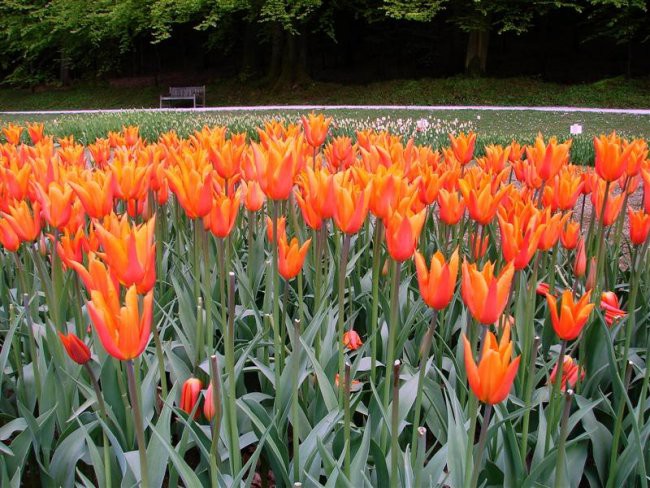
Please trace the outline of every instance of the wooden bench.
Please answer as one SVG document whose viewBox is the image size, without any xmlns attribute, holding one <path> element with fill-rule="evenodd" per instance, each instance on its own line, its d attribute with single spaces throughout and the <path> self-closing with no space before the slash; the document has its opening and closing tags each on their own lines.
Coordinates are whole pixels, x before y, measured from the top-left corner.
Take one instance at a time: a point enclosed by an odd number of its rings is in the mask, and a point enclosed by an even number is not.
<svg viewBox="0 0 650 488">
<path fill-rule="evenodd" d="M 193 86 L 189 87 L 169 87 L 169 96 L 160 96 L 160 108 L 162 108 L 166 105 L 172 107 L 174 101 L 191 102 L 193 108 L 200 107 L 205 107 L 205 86 Z"/>
</svg>

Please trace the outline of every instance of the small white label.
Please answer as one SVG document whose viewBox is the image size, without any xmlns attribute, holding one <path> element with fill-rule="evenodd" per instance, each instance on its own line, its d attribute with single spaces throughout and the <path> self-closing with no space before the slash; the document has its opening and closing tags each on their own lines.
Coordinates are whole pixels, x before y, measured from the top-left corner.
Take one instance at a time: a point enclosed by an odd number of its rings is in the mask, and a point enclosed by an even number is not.
<svg viewBox="0 0 650 488">
<path fill-rule="evenodd" d="M 573 135 L 577 135 L 582 134 L 583 129 L 581 124 L 574 124 L 570 126 L 570 134 Z"/>
</svg>

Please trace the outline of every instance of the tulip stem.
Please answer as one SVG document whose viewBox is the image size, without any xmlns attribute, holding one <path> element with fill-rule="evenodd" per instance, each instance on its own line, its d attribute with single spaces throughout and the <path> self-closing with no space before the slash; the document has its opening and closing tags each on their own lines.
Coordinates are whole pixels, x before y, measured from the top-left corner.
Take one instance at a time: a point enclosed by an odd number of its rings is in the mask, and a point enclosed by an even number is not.
<svg viewBox="0 0 650 488">
<path fill-rule="evenodd" d="M 626 332 L 624 348 L 624 352 L 622 358 L 621 375 L 624 375 L 627 364 L 632 335 L 636 325 L 635 306 L 636 308 L 636 299 L 638 291 L 640 274 L 642 267 L 641 262 L 637 263 L 639 256 L 642 258 L 646 251 L 649 240 L 646 241 L 640 253 L 635 249 L 631 262 L 632 265 L 631 270 L 632 277 L 631 286 L 631 290 L 628 299 L 628 311 L 626 327 Z"/>
<path fill-rule="evenodd" d="M 218 446 L 221 421 L 221 388 L 216 354 L 210 357 L 210 378 L 212 389 L 212 399 L 205 398 L 206 402 L 211 401 L 214 408 L 214 412 L 211 421 L 211 430 L 210 463 L 211 485 L 215 487 L 219 486 L 218 479 Z"/>
<path fill-rule="evenodd" d="M 375 222 L 375 227 L 373 249 L 372 276 L 372 300 L 370 322 L 370 327 L 371 357 L 371 381 L 374 385 L 376 378 L 377 349 L 379 339 L 378 334 L 378 311 L 379 301 L 378 297 L 379 279 L 381 271 L 381 245 L 383 224 L 378 218 Z"/>
<path fill-rule="evenodd" d="M 99 383 L 92 369 L 87 362 L 82 365 L 87 372 L 94 389 L 98 404 L 98 409 L 101 417 L 106 425 L 108 421 L 108 418 L 101 390 Z M 103 451 L 104 461 L 104 486 L 110 487 L 112 486 L 111 477 L 110 454 L 110 445 L 103 427 L 102 428 Z"/>
<path fill-rule="evenodd" d="M 487 437 L 488 430 L 492 412 L 492 404 L 486 404 L 480 433 L 476 456 L 475 455 L 473 473 L 470 487 L 475 488 L 477 484 Z M 561 486 L 560 484 L 555 486 Z"/>
<path fill-rule="evenodd" d="M 281 359 L 282 355 L 281 350 L 284 344 L 280 344 L 280 338 L 278 335 L 280 325 L 279 304 L 279 296 L 280 288 L 278 268 L 278 207 L 279 203 L 275 201 L 271 201 L 272 223 L 273 228 L 272 261 L 273 293 L 273 307 L 272 312 L 274 332 L 276 335 L 275 366 L 278 374 L 281 374 L 283 366 Z M 276 389 L 280 386 L 276 384 Z"/>
<path fill-rule="evenodd" d="M 23 296 L 23 311 L 25 315 L 27 329 L 28 331 L 28 337 L 30 353 L 32 364 L 34 380 L 36 391 L 36 395 L 39 400 L 39 406 L 40 402 L 42 388 L 41 383 L 41 379 L 37 349 L 34 333 L 33 324 L 29 304 L 29 296 L 25 293 Z"/>
<path fill-rule="evenodd" d="M 557 360 L 555 380 L 553 384 L 549 401 L 549 415 L 546 432 L 544 453 L 547 453 L 550 446 L 550 442 L 552 427 L 556 421 L 556 399 L 561 389 L 564 358 L 568 341 L 562 339 L 560 352 Z"/>
<path fill-rule="evenodd" d="M 528 449 L 528 439 L 532 394 L 535 376 L 535 362 L 537 353 L 541 340 L 537 335 L 534 340 L 528 366 L 528 372 L 525 379 L 525 391 L 524 396 L 525 408 L 522 428 L 521 453 L 521 458 L 523 466 L 527 465 L 526 461 Z"/>
<path fill-rule="evenodd" d="M 337 323 L 338 335 L 338 350 L 339 378 L 343 378 L 345 373 L 344 364 L 344 347 L 343 343 L 345 324 L 344 310 L 345 308 L 345 282 L 347 265 L 351 238 L 349 234 L 344 233 L 339 270 L 338 281 L 338 319 Z M 339 380 L 339 403 L 342 407 L 345 394 L 345 390 L 343 382 Z"/>
<path fill-rule="evenodd" d="M 344 444 L 345 448 L 344 467 L 344 473 L 347 479 L 350 480 L 351 450 L 350 442 L 351 420 L 350 402 L 351 388 L 351 365 L 346 361 L 345 368 L 345 378 L 344 387 L 345 391 L 344 404 Z"/>
<path fill-rule="evenodd" d="M 236 476 L 241 469 L 241 453 L 239 447 L 239 437 L 237 421 L 236 398 L 235 357 L 234 359 L 235 335 L 234 323 L 235 307 L 235 276 L 234 272 L 230 272 L 228 285 L 228 322 L 226 330 L 225 358 L 228 377 L 228 415 L 231 453 L 232 471 L 232 476 Z"/>
<path fill-rule="evenodd" d="M 139 452 L 141 479 L 141 486 L 144 488 L 149 488 L 146 446 L 144 428 L 144 422 L 139 398 L 138 387 L 134 371 L 133 360 L 129 358 L 126 362 L 127 375 L 129 391 L 131 399 L 131 406 L 133 410 L 135 425 L 136 438 Z"/>
<path fill-rule="evenodd" d="M 299 390 L 300 358 L 301 351 L 300 344 L 300 328 L 301 324 L 300 320 L 294 320 L 293 360 L 292 397 L 291 409 L 293 460 L 293 468 L 294 482 L 300 481 L 300 453 L 299 455 L 300 441 L 299 414 L 299 400 L 298 396 Z"/>
<path fill-rule="evenodd" d="M 559 487 L 564 486 L 565 470 L 566 469 L 565 462 L 566 441 L 569 417 L 572 400 L 574 394 L 572 390 L 568 390 L 565 395 L 565 399 L 564 408 L 561 421 L 560 434 L 560 438 L 558 444 L 558 450 L 556 462 L 555 477 L 555 482 L 554 486 Z"/>
<path fill-rule="evenodd" d="M 618 448 L 622 425 L 623 416 L 626 402 L 623 398 L 619 398 L 614 430 L 612 439 L 609 469 L 607 488 L 613 487 L 615 483 L 618 465 L 617 462 L 619 457 Z M 628 390 L 633 369 L 633 363 L 628 361 L 626 364 L 625 381 L 624 379 L 625 390 Z"/>
<path fill-rule="evenodd" d="M 393 259 L 392 266 L 392 278 L 390 302 L 390 309 L 389 332 L 388 342 L 386 352 L 386 370 L 394 363 L 397 334 L 399 323 L 399 291 L 401 268 L 401 263 Z M 384 408 L 388 409 L 391 388 L 390 375 L 387 374 L 387 379 L 384 391 Z"/>
<path fill-rule="evenodd" d="M 298 319 L 301 324 L 304 320 L 304 308 L 303 285 L 303 279 L 302 272 L 303 271 L 299 272 L 297 277 L 298 297 Z"/>
<path fill-rule="evenodd" d="M 391 488 L 396 488 L 400 486 L 399 479 L 398 458 L 399 460 L 399 434 L 398 430 L 399 422 L 399 377 L 401 364 L 400 360 L 396 360 L 393 365 L 392 405 L 391 416 L 391 467 L 390 484 Z"/>
<path fill-rule="evenodd" d="M 416 429 L 418 438 L 416 464 L 414 468 L 415 472 L 415 481 L 413 486 L 418 487 L 423 485 L 421 480 L 422 472 L 424 468 L 424 464 L 426 455 L 426 438 L 427 428 L 421 426 Z"/>
<path fill-rule="evenodd" d="M 599 228 L 598 243 L 596 258 L 597 265 L 596 272 L 596 281 L 595 285 L 596 293 L 593 295 L 598 302 L 600 300 L 601 282 L 601 276 L 604 264 L 604 260 L 602 256 L 604 249 L 605 219 L 605 214 L 607 201 L 609 194 L 609 190 L 611 182 L 607 180 L 606 184 L 601 211 L 601 215 Z"/>
<path fill-rule="evenodd" d="M 424 336 L 420 351 L 420 359 L 418 383 L 415 406 L 411 443 L 411 461 L 413 465 L 417 461 L 418 451 L 416 447 L 418 436 L 418 429 L 420 425 L 420 418 L 424 385 L 424 381 L 426 374 L 426 366 L 429 355 L 434 333 L 436 328 L 437 318 L 438 311 L 434 308 L 430 324 Z"/>
<path fill-rule="evenodd" d="M 467 484 L 472 473 L 472 463 L 474 448 L 474 442 L 476 430 L 478 403 L 476 396 L 470 393 L 469 395 L 468 416 L 469 414 L 470 427 L 468 432 L 466 452 L 465 461 L 464 486 L 468 486 Z"/>
</svg>

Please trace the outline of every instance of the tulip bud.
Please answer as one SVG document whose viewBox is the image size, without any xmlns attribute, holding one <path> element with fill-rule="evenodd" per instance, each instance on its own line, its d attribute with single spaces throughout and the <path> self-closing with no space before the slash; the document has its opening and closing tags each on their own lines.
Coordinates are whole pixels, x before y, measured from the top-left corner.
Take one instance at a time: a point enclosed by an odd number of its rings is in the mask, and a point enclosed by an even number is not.
<svg viewBox="0 0 650 488">
<path fill-rule="evenodd" d="M 90 361 L 91 355 L 89 347 L 74 334 L 72 333 L 65 335 L 59 332 L 58 334 L 65 348 L 67 353 L 72 360 L 81 365 L 82 365 Z"/>
<path fill-rule="evenodd" d="M 191 414 L 199 400 L 200 393 L 203 386 L 202 382 L 198 379 L 192 377 L 185 381 L 183 385 L 180 404 L 180 409 L 187 413 Z M 199 416 L 199 411 L 197 408 L 194 414 L 195 420 Z"/>
<path fill-rule="evenodd" d="M 351 350 L 356 350 L 360 348 L 363 344 L 362 340 L 358 334 L 355 330 L 351 330 L 344 333 L 343 340 L 343 345 Z"/>
<path fill-rule="evenodd" d="M 216 411 L 214 403 L 212 397 L 213 396 L 212 383 L 210 383 L 208 387 L 204 392 L 205 401 L 204 403 L 203 412 L 208 421 L 211 421 L 213 416 L 214 416 Z"/>
</svg>

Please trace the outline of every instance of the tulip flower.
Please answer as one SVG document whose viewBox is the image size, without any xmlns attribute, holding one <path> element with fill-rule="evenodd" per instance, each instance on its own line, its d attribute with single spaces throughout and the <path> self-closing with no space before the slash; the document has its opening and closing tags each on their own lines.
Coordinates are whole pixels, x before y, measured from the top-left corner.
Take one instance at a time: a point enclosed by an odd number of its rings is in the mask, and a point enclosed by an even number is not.
<svg viewBox="0 0 650 488">
<path fill-rule="evenodd" d="M 302 143 L 302 138 L 296 138 L 285 142 L 279 141 L 270 142 L 267 148 L 252 142 L 252 150 L 260 186 L 268 198 L 275 200 L 285 200 L 289 198 L 294 184 L 294 179 L 302 165 L 301 156 L 298 149 Z"/>
<path fill-rule="evenodd" d="M 486 173 L 499 173 L 504 169 L 509 159 L 510 147 L 505 148 L 500 145 L 491 145 L 484 146 L 485 156 L 477 159 L 477 163 Z"/>
<path fill-rule="evenodd" d="M 139 293 L 145 293 L 153 288 L 156 279 L 155 258 L 156 247 L 154 242 L 155 216 L 143 225 L 130 225 L 125 215 L 118 219 L 114 214 L 105 219 L 103 224 L 95 222 L 95 232 L 104 252 L 100 256 L 110 267 L 115 276 L 126 286 L 137 285 Z"/>
<path fill-rule="evenodd" d="M 467 164 L 472 160 L 476 141 L 476 135 L 474 132 L 470 132 L 466 135 L 462 132 L 456 137 L 452 134 L 448 135 L 453 153 L 454 157 L 463 165 Z"/>
<path fill-rule="evenodd" d="M 437 310 L 441 310 L 448 306 L 453 296 L 455 289 L 458 276 L 458 249 L 455 249 L 448 263 L 440 251 L 436 252 L 433 256 L 428 270 L 425 259 L 417 250 L 414 256 L 418 282 L 420 292 L 425 303 L 429 306 Z"/>
<path fill-rule="evenodd" d="M 12 145 L 16 145 L 20 144 L 20 141 L 23 130 L 23 127 L 9 123 L 6 127 L 5 126 L 2 130 L 8 143 Z"/>
<path fill-rule="evenodd" d="M 334 201 L 333 179 L 331 174 L 327 170 L 322 168 L 314 170 L 308 166 L 298 177 L 298 191 L 295 192 L 296 201 L 301 210 L 302 215 L 305 222 L 309 227 L 315 230 L 320 229 L 324 220 L 333 216 L 335 206 Z"/>
<path fill-rule="evenodd" d="M 512 222 L 508 222 L 505 217 L 499 214 L 498 218 L 501 235 L 501 247 L 505 261 L 513 261 L 516 270 L 524 269 L 528 264 L 536 252 L 540 238 L 545 229 L 545 225 L 539 225 L 537 214 L 528 219 L 522 218 L 518 215 L 513 215 Z"/>
<path fill-rule="evenodd" d="M 605 315 L 605 320 L 608 326 L 612 326 L 615 321 L 627 315 L 625 311 L 621 309 L 619 300 L 615 293 L 611 291 L 606 291 L 602 293 L 600 306 Z"/>
<path fill-rule="evenodd" d="M 213 177 L 211 169 L 208 165 L 201 166 L 194 164 L 192 158 L 186 157 L 185 159 L 181 158 L 177 159 L 177 164 L 165 172 L 171 191 L 173 192 L 189 218 L 193 219 L 205 217 L 212 210 L 213 200 L 212 196 L 213 190 Z"/>
<path fill-rule="evenodd" d="M 88 313 L 102 343 L 108 354 L 120 360 L 128 360 L 138 357 L 148 344 L 151 328 L 153 301 L 153 291 L 149 291 L 144 297 L 142 311 L 139 306 L 136 286 L 131 286 L 126 293 L 124 306 L 120 306 L 118 290 L 109 286 L 110 294 L 106 295 L 100 290 L 91 290 L 91 299 L 87 304 Z"/>
<path fill-rule="evenodd" d="M 563 226 L 570 217 L 570 213 L 565 214 L 557 213 L 552 215 L 549 207 L 542 214 L 541 224 L 544 229 L 540 237 L 538 245 L 538 249 L 542 251 L 547 251 L 553 248 L 558 243 Z"/>
<path fill-rule="evenodd" d="M 574 249 L 578 244 L 580 237 L 580 223 L 573 221 L 567 221 L 562 228 L 560 236 L 560 240 L 564 248 L 568 250 Z"/>
<path fill-rule="evenodd" d="M 499 403 L 507 398 L 518 370 L 520 355 L 512 360 L 512 343 L 510 339 L 510 326 L 506 323 L 499 343 L 492 332 L 488 331 L 485 338 L 482 354 L 478 366 L 474 360 L 472 348 L 467 338 L 463 333 L 465 366 L 469 385 L 479 401 L 492 405 Z"/>
<path fill-rule="evenodd" d="M 459 222 L 465 211 L 465 202 L 459 199 L 459 195 L 456 191 L 449 192 L 445 189 L 440 189 L 438 195 L 438 202 L 440 210 L 440 218 L 446 225 L 454 225 Z"/>
<path fill-rule="evenodd" d="M 206 230 L 209 229 L 217 238 L 224 238 L 228 236 L 234 227 L 237 217 L 242 193 L 238 190 L 232 197 L 222 193 L 215 195 L 210 213 L 204 217 L 204 226 Z"/>
<path fill-rule="evenodd" d="M 58 242 L 55 243 L 56 247 L 56 251 L 66 267 L 70 267 L 70 262 L 81 262 L 83 259 L 83 248 L 87 241 L 87 239 L 83 229 L 79 228 L 74 234 L 66 230 L 60 237 Z M 54 239 L 52 235 L 50 239 Z"/>
<path fill-rule="evenodd" d="M 221 147 L 216 147 L 212 145 L 208 145 L 208 150 L 209 158 L 220 177 L 227 179 L 231 179 L 238 175 L 240 171 L 241 161 L 247 145 L 238 143 L 228 139 Z"/>
<path fill-rule="evenodd" d="M 336 224 L 342 232 L 349 234 L 354 234 L 361 228 L 368 212 L 370 192 L 351 181 L 351 174 L 349 170 L 343 173 L 338 173 L 334 178 L 333 184 L 334 188 L 334 193 L 335 209 L 333 217 Z"/>
<path fill-rule="evenodd" d="M 623 206 L 625 194 L 621 193 L 617 195 L 613 194 L 612 189 L 605 197 L 605 183 L 600 183 L 594 190 L 591 195 L 591 198 L 598 220 L 602 222 L 604 226 L 609 226 L 615 222 Z M 604 206 L 604 216 L 602 216 L 604 199 L 606 199 Z"/>
<path fill-rule="evenodd" d="M 489 243 L 489 233 L 481 237 L 481 234 L 474 233 L 469 236 L 469 250 L 474 260 L 477 261 L 483 257 L 487 251 Z"/>
<path fill-rule="evenodd" d="M 212 383 L 210 383 L 207 388 L 204 392 L 204 404 L 203 411 L 204 415 L 208 421 L 211 421 L 214 416 L 216 412 L 216 408 L 214 404 L 213 398 L 213 394 Z"/>
<path fill-rule="evenodd" d="M 561 384 L 561 390 L 565 392 L 567 388 L 574 388 L 578 380 L 578 376 L 582 380 L 585 376 L 585 372 L 579 364 L 569 355 L 565 355 L 563 361 Z M 551 385 L 555 383 L 558 366 L 557 362 L 550 375 L 549 382 Z"/>
<path fill-rule="evenodd" d="M 308 239 L 301 247 L 296 237 L 294 237 L 289 244 L 285 235 L 280 235 L 278 242 L 278 270 L 281 276 L 287 280 L 294 278 L 300 273 L 308 250 L 312 239 Z"/>
<path fill-rule="evenodd" d="M 536 293 L 539 295 L 545 296 L 549 293 L 550 289 L 550 285 L 545 282 L 541 282 L 537 285 L 536 289 Z"/>
<path fill-rule="evenodd" d="M 351 380 L 350 391 L 352 392 L 356 392 L 361 390 L 362 389 L 362 385 L 361 381 L 353 379 Z M 339 374 L 337 373 L 334 380 L 334 384 L 337 389 L 339 388 Z"/>
<path fill-rule="evenodd" d="M 92 144 L 88 144 L 87 148 L 96 166 L 101 169 L 108 165 L 111 155 L 111 147 L 108 140 L 100 138 L 93 143 Z"/>
<path fill-rule="evenodd" d="M 465 261 L 462 266 L 462 278 L 461 295 L 472 316 L 479 322 L 486 325 L 494 323 L 502 314 L 507 304 L 514 272 L 514 262 L 510 262 L 502 269 L 498 276 L 494 276 L 494 264 L 488 261 L 482 270 L 478 270 L 476 263 L 470 264 Z"/>
<path fill-rule="evenodd" d="M 20 246 L 21 242 L 20 238 L 18 236 L 13 229 L 10 223 L 5 219 L 0 219 L 0 243 L 7 251 L 12 252 L 16 252 Z"/>
<path fill-rule="evenodd" d="M 650 214 L 647 213 L 642 209 L 635 211 L 628 207 L 628 211 L 630 230 L 630 239 L 633 245 L 639 246 L 645 243 L 650 232 Z"/>
<path fill-rule="evenodd" d="M 21 241 L 26 242 L 33 242 L 40 234 L 41 230 L 40 203 L 34 201 L 31 211 L 26 201 L 22 201 L 10 206 L 7 212 L 2 214 Z"/>
<path fill-rule="evenodd" d="M 84 178 L 79 181 L 71 181 L 68 183 L 81 202 L 86 213 L 91 218 L 96 219 L 100 219 L 113 212 L 114 196 L 114 180 L 111 171 L 95 171 L 86 173 Z"/>
<path fill-rule="evenodd" d="M 145 198 L 149 188 L 153 167 L 144 160 L 133 158 L 131 151 L 124 149 L 117 149 L 114 154 L 110 167 L 115 179 L 115 195 L 119 198 L 127 202 L 141 200 Z M 191 192 L 196 192 L 196 188 L 191 188 Z"/>
<path fill-rule="evenodd" d="M 301 119 L 307 143 L 314 148 L 320 147 L 324 142 L 327 136 L 328 129 L 332 119 L 331 117 L 325 118 L 324 114 L 315 115 L 312 111 L 307 117 L 301 115 Z"/>
<path fill-rule="evenodd" d="M 646 213 L 650 213 L 650 168 L 641 171 L 641 175 L 643 180 L 643 189 L 644 187 L 643 196 L 644 194 L 643 203 L 643 207 Z"/>
<path fill-rule="evenodd" d="M 251 212 L 256 212 L 260 210 L 263 206 L 265 202 L 266 198 L 264 193 L 261 189 L 258 182 L 254 181 L 250 181 L 242 184 L 244 191 L 244 204 L 247 209 Z"/>
<path fill-rule="evenodd" d="M 554 296 L 547 294 L 547 301 L 550 309 L 552 324 L 556 333 L 561 339 L 566 341 L 575 339 L 579 335 L 587 321 L 591 312 L 595 304 L 589 303 L 590 299 L 591 291 L 586 292 L 576 303 L 570 290 L 565 290 L 562 295 L 561 302 L 561 308 L 558 315 L 557 300 Z"/>
<path fill-rule="evenodd" d="M 388 251 L 392 258 L 399 262 L 404 261 L 410 258 L 417 248 L 417 244 L 426 216 L 426 210 L 424 209 L 419 212 L 411 215 L 402 215 L 396 211 L 389 217 L 385 226 L 386 230 L 386 241 Z"/>
<path fill-rule="evenodd" d="M 72 214 L 72 203 L 74 194 L 70 186 L 61 184 L 56 182 L 51 182 L 47 188 L 47 190 L 42 187 L 40 183 L 35 183 L 35 188 L 36 196 L 42 208 L 42 216 L 49 224 L 53 228 L 59 229 L 66 225 Z"/>
<path fill-rule="evenodd" d="M 608 136 L 602 135 L 599 137 L 594 137 L 595 161 L 595 169 L 597 174 L 604 180 L 610 182 L 617 180 L 623 173 L 626 170 L 631 151 L 635 148 L 631 144 L 623 149 L 622 143 L 615 133 Z"/>
<path fill-rule="evenodd" d="M 37 144 L 39 142 L 43 139 L 44 127 L 44 123 L 32 123 L 27 125 L 28 134 L 33 144 Z"/>
<path fill-rule="evenodd" d="M 355 330 L 350 330 L 345 332 L 343 339 L 343 345 L 350 350 L 356 350 L 360 348 L 363 344 L 362 340 L 358 334 Z"/>
<path fill-rule="evenodd" d="M 574 171 L 568 169 L 567 165 L 553 180 L 553 185 L 549 185 L 545 187 L 545 197 L 547 190 L 551 196 L 548 202 L 544 198 L 544 203 L 551 206 L 552 210 L 572 210 L 583 190 L 584 184 L 582 176 Z"/>
<path fill-rule="evenodd" d="M 274 229 L 273 222 L 270 217 L 266 216 L 266 231 L 267 239 L 270 243 L 274 243 L 274 233 L 273 235 Z M 286 237 L 286 217 L 280 217 L 277 221 L 277 232 L 281 239 L 284 235 Z"/>
<path fill-rule="evenodd" d="M 183 385 L 182 390 L 180 404 L 180 409 L 190 415 L 194 409 L 196 405 L 200 400 L 200 394 L 204 384 L 198 379 L 193 377 L 186 380 Z M 199 410 L 197 409 L 194 414 L 194 419 L 198 418 Z"/>
<path fill-rule="evenodd" d="M 486 225 L 490 223 L 494 217 L 498 207 L 502 200 L 506 195 L 510 187 L 505 186 L 496 192 L 493 192 L 492 185 L 488 179 L 473 183 L 465 179 L 459 180 L 459 188 L 462 194 L 471 218 L 481 225 Z"/>
<path fill-rule="evenodd" d="M 545 143 L 541 134 L 536 137 L 535 143 L 531 146 L 526 147 L 526 152 L 527 158 L 535 167 L 537 175 L 545 182 L 555 177 L 568 162 L 570 154 L 571 141 L 559 144 L 554 137 L 550 138 L 548 144 Z"/>
<path fill-rule="evenodd" d="M 340 136 L 332 139 L 330 143 L 325 148 L 323 152 L 329 168 L 333 171 L 344 170 L 353 164 L 357 156 L 351 138 L 342 136 Z"/>
<path fill-rule="evenodd" d="M 91 357 L 91 353 L 87 345 L 73 333 L 70 333 L 66 335 L 58 332 L 59 337 L 69 357 L 78 364 L 83 365 L 90 361 Z"/>
</svg>

